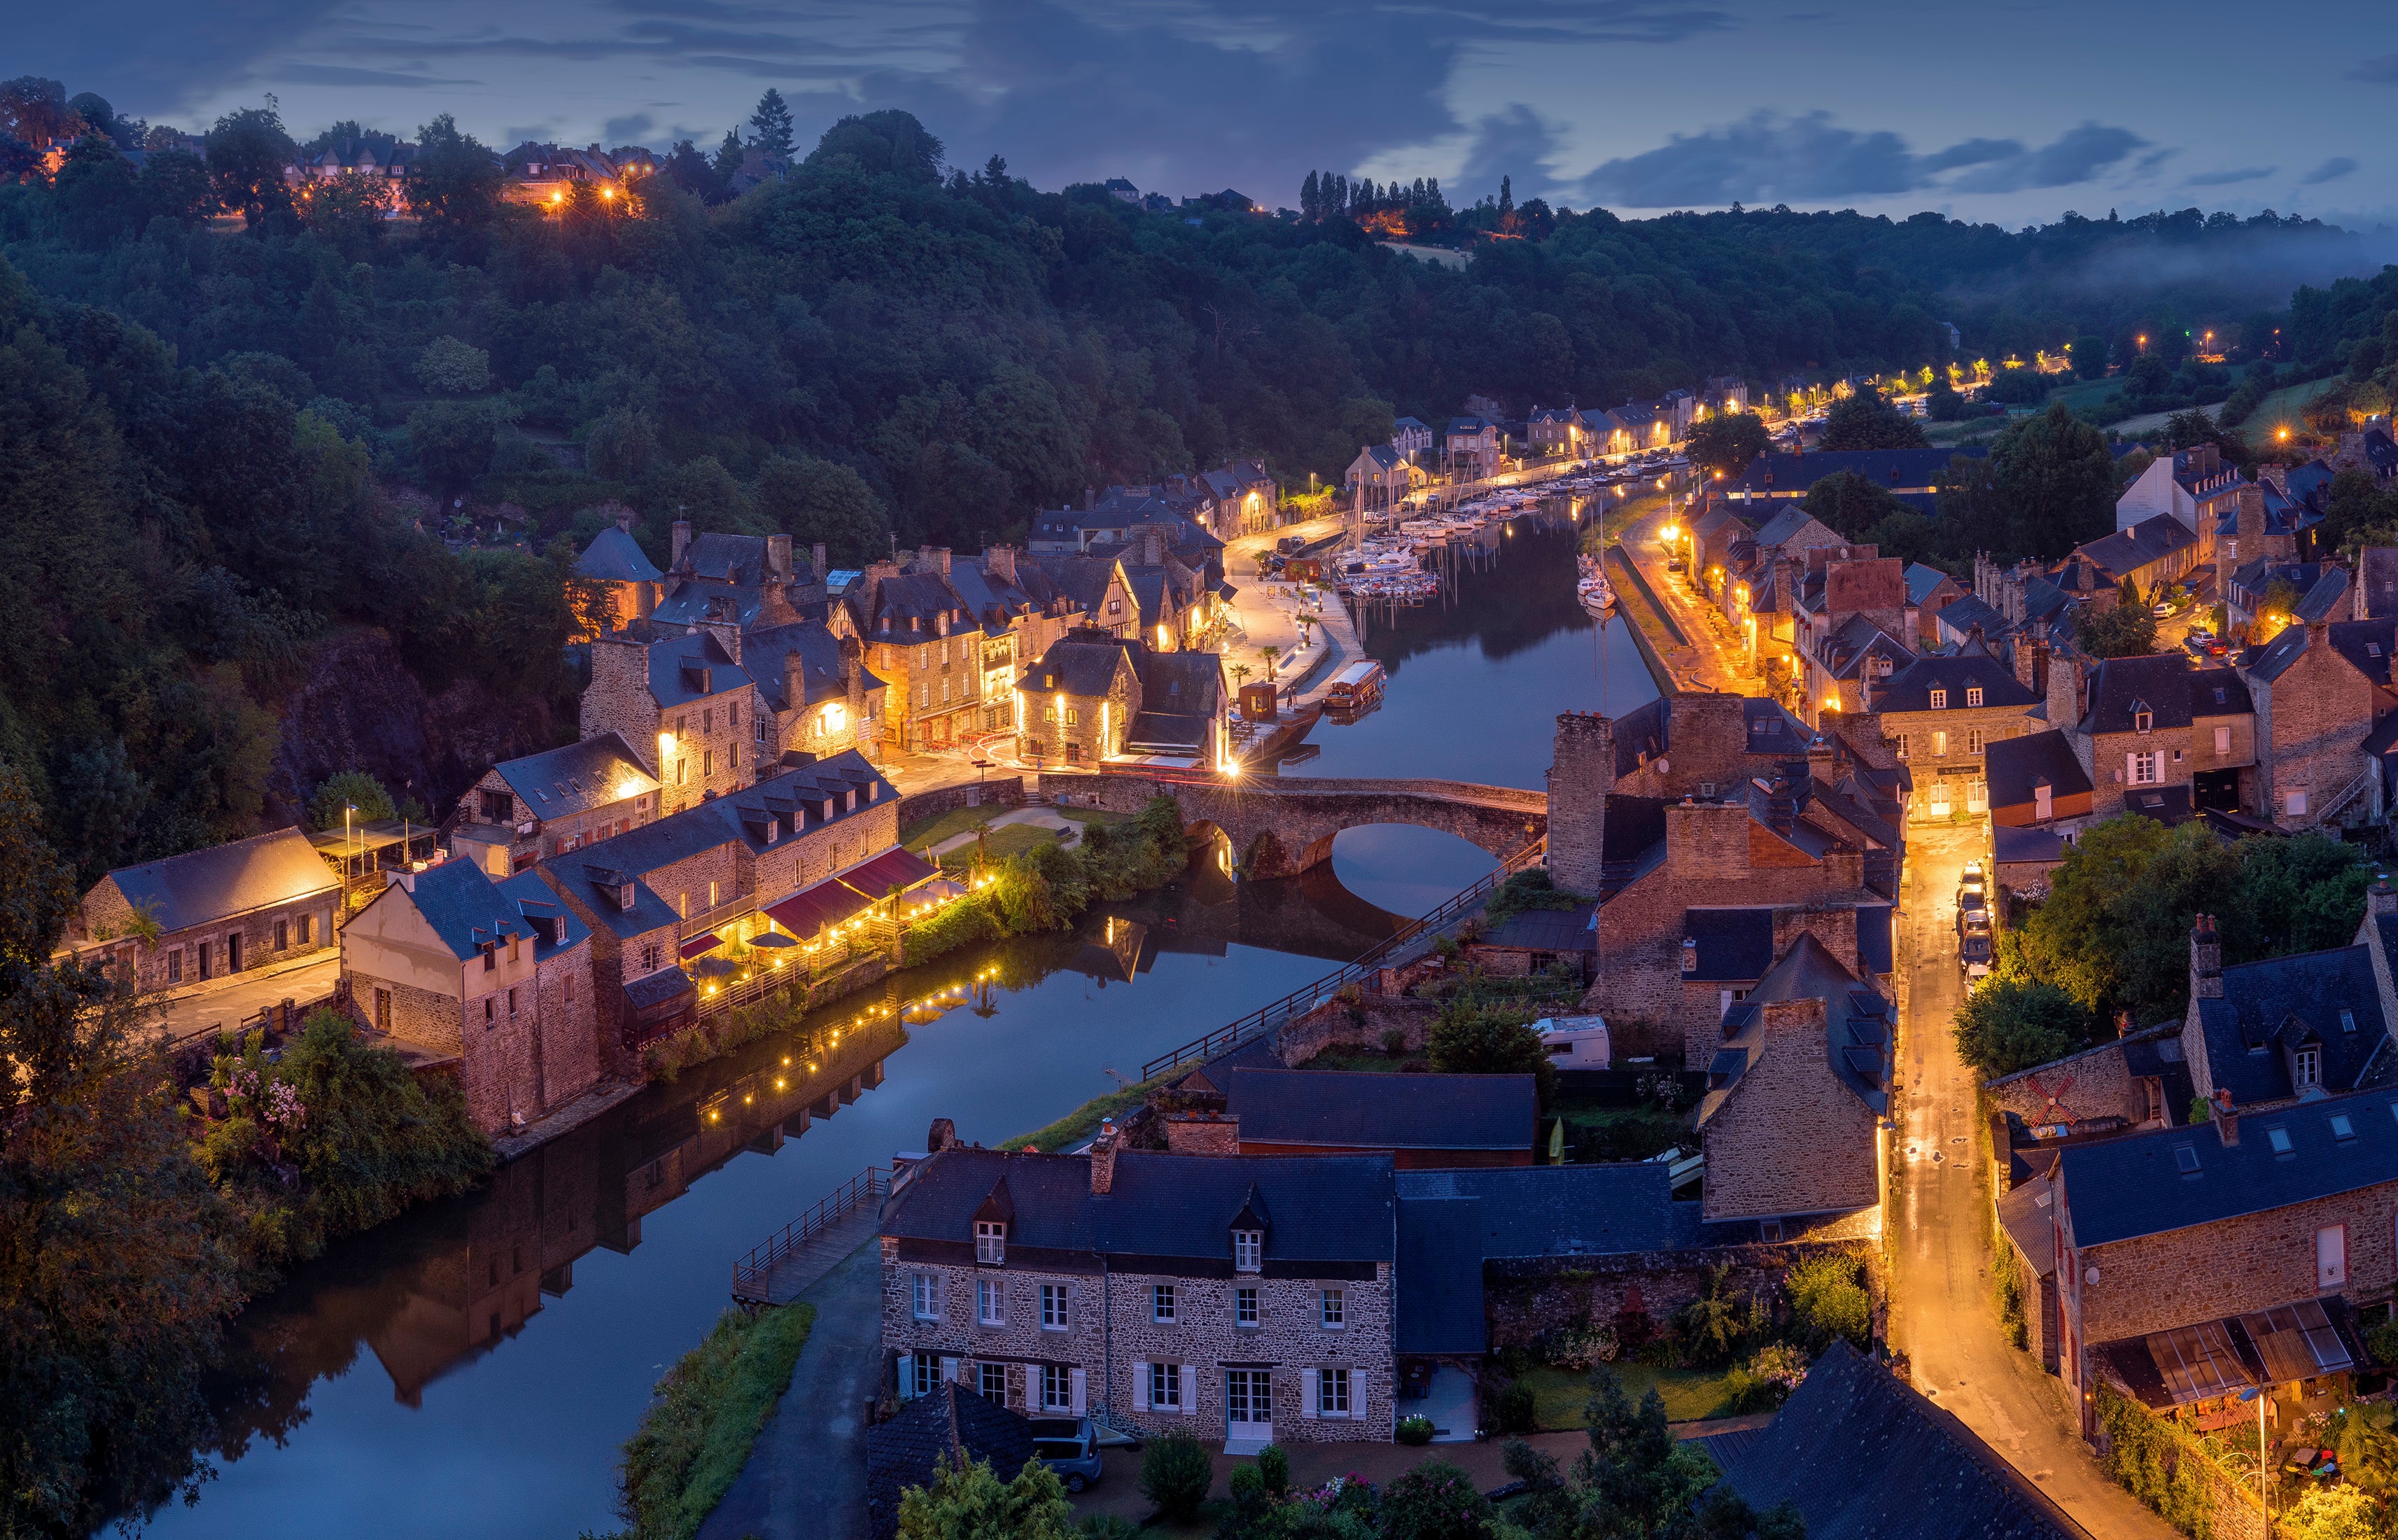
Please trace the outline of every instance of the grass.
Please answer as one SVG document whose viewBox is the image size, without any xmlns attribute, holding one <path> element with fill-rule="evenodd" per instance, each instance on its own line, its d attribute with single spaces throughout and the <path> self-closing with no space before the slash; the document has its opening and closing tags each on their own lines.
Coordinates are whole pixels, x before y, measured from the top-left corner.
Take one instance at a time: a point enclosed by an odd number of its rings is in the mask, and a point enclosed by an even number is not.
<svg viewBox="0 0 2398 1540">
<path fill-rule="evenodd" d="M 1007 809 L 994 805 L 975 807 L 963 807 L 911 825 L 900 833 L 899 843 L 906 848 L 921 851 L 940 841 L 981 827 Z"/>
<path fill-rule="evenodd" d="M 991 831 L 982 843 L 983 852 L 994 862 L 1013 856 L 1026 853 L 1041 844 L 1058 840 L 1058 831 L 1042 826 L 1030 824 L 1011 824 Z M 946 853 L 940 859 L 945 868 L 971 866 L 977 853 L 976 844 L 971 843 Z"/>
<path fill-rule="evenodd" d="M 813 1304 L 796 1304 L 753 1315 L 727 1310 L 700 1345 L 683 1356 L 658 1384 L 653 1403 L 623 1452 L 624 1503 L 631 1526 L 625 1540 L 689 1540 L 733 1484 L 768 1415 L 788 1385 L 794 1365 L 811 1332 L 815 1312 Z"/>
<path fill-rule="evenodd" d="M 1152 1079 L 1096 1097 L 1068 1114 L 1038 1129 L 1003 1141 L 1002 1149 L 1021 1150 L 1030 1144 L 1045 1153 L 1054 1153 L 1078 1144 L 1097 1134 L 1101 1119 L 1124 1114 L 1140 1104 L 1150 1090 L 1179 1074 L 1188 1073 L 1188 1066 L 1165 1071 Z"/>
<path fill-rule="evenodd" d="M 2287 426 L 2294 437 L 2310 431 L 2305 421 L 2305 410 L 2315 399 L 2339 385 L 2342 377 L 2336 375 L 2280 388 L 2268 395 L 2239 426 L 2251 442 L 2263 446 L 2270 441 L 2275 428 Z"/>
<path fill-rule="evenodd" d="M 1664 1401 L 1669 1422 L 1699 1421 L 1724 1413 L 1730 1371 L 1658 1369 L 1623 1360 L 1610 1366 L 1623 1383 L 1626 1395 L 1637 1403 L 1649 1388 L 1656 1388 Z M 1528 1371 L 1519 1381 L 1532 1390 L 1538 1431 L 1564 1431 L 1587 1427 L 1588 1375 L 1580 1371 L 1543 1367 Z"/>
<path fill-rule="evenodd" d="M 1065 807 L 1058 807 L 1050 810 L 1066 819 L 1081 825 L 1112 825 L 1132 821 L 1132 816 L 1105 810 Z"/>
</svg>

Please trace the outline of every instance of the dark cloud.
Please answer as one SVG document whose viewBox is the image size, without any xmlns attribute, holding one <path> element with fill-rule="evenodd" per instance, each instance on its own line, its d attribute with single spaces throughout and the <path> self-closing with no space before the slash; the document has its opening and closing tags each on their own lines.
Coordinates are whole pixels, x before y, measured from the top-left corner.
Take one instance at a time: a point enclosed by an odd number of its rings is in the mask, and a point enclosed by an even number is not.
<svg viewBox="0 0 2398 1540">
<path fill-rule="evenodd" d="M 2398 84 L 2398 52 L 2364 60 L 2347 72 L 2348 78 L 2383 84 Z"/>
<path fill-rule="evenodd" d="M 2135 164 L 2132 174 L 2135 178 L 2147 176 L 2154 171 L 2167 160 L 2181 153 L 2177 148 L 2168 147 L 2155 150 L 2140 157 Z"/>
<path fill-rule="evenodd" d="M 2190 188 L 2216 187 L 2259 180 L 2271 176 L 2278 170 L 2278 167 L 2253 167 L 2194 174 L 2185 179 L 2182 185 Z"/>
<path fill-rule="evenodd" d="M 1919 165 L 1928 174 L 2009 159 L 2023 155 L 2024 147 L 2020 142 L 2011 139 L 2004 140 L 1973 139 L 1920 159 Z"/>
<path fill-rule="evenodd" d="M 2008 192 L 2071 186 L 2093 179 L 2149 142 L 2127 129 L 2086 122 L 2043 148 L 1982 168 L 1953 183 L 1956 190 L 1965 192 Z"/>
<path fill-rule="evenodd" d="M 2359 169 L 2359 163 L 2351 157 L 2341 155 L 2327 159 L 2302 179 L 2302 185 L 2315 185 L 2326 182 L 2350 175 Z"/>
<path fill-rule="evenodd" d="M 276 63 L 263 72 L 266 77 L 278 81 L 310 85 L 417 88 L 432 86 L 457 86 L 480 85 L 480 81 L 438 77 L 415 73 L 297 61 Z"/>
<path fill-rule="evenodd" d="M 1557 143 L 1556 131 L 1530 108 L 1520 103 L 1479 120 L 1463 166 L 1450 180 L 1454 196 L 1460 200 L 1478 196 L 1484 189 L 1496 190 L 1502 177 L 1512 177 L 1517 196 L 1525 197 L 1550 191 L 1554 185 L 1548 167 Z"/>
<path fill-rule="evenodd" d="M 109 6 L 30 4 L 13 7 L 6 27 L 8 73 L 31 72 L 67 82 L 69 91 L 96 90 L 126 114 L 155 116 L 186 108 L 251 73 L 257 62 L 305 40 L 332 9 L 330 0 L 128 0 Z"/>
<path fill-rule="evenodd" d="M 602 140 L 611 144 L 639 142 L 655 125 L 655 118 L 650 114 L 638 112 L 607 119 L 602 128 Z"/>
</svg>

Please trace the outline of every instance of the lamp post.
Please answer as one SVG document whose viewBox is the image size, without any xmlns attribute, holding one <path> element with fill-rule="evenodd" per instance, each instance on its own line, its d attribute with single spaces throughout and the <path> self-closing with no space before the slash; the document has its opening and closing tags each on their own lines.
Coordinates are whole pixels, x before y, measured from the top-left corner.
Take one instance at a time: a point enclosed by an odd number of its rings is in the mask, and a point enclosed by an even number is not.
<svg viewBox="0 0 2398 1540">
<path fill-rule="evenodd" d="M 2238 1398 L 2243 1401 L 2256 1400 L 2258 1412 L 2259 1464 L 2259 1491 L 2268 1533 L 2271 1529 L 2271 1512 L 2269 1484 L 2270 1452 L 2266 1431 L 2266 1410 L 2270 1392 L 2270 1385 L 2261 1385 L 2241 1393 Z"/>
</svg>

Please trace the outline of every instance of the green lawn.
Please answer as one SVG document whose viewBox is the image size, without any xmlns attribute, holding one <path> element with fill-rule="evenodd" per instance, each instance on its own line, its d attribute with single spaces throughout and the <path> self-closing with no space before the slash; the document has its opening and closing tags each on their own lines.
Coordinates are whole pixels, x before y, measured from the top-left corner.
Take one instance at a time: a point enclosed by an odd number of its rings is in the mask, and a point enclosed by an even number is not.
<svg viewBox="0 0 2398 1540">
<path fill-rule="evenodd" d="M 999 805 L 958 808 L 930 819 L 913 824 L 900 832 L 899 843 L 906 848 L 921 851 L 956 834 L 967 832 L 988 822 L 1006 810 Z"/>
<path fill-rule="evenodd" d="M 1059 837 L 1058 831 L 1044 827 L 1028 824 L 1011 824 L 992 831 L 981 843 L 983 853 L 992 861 L 1025 853 L 1044 844 L 1054 842 Z M 963 868 L 971 866 L 977 855 L 977 844 L 969 843 L 945 854 L 940 859 L 944 868 Z"/>
<path fill-rule="evenodd" d="M 1132 821 L 1132 816 L 1105 810 L 1067 807 L 1058 807 L 1051 810 L 1068 820 L 1084 825 L 1112 825 Z"/>
<path fill-rule="evenodd" d="M 1636 1362 L 1621 1361 L 1610 1366 L 1623 1383 L 1626 1393 L 1636 1403 L 1651 1386 L 1660 1392 L 1669 1422 L 1701 1421 L 1723 1413 L 1730 1370 L 1710 1371 L 1654 1369 Z M 1520 1379 L 1534 1395 L 1536 1427 L 1542 1432 L 1586 1428 L 1585 1410 L 1589 1393 L 1586 1373 L 1546 1367 L 1528 1371 Z"/>
<path fill-rule="evenodd" d="M 2286 387 L 2271 392 L 2238 426 L 2252 442 L 2261 446 L 2270 441 L 2275 428 L 2287 426 L 2295 435 L 2308 431 L 2304 419 L 2305 409 L 2312 400 L 2341 384 L 2339 376 L 2336 375 Z"/>
<path fill-rule="evenodd" d="M 1080 1143 L 1095 1135 L 1102 1119 L 1122 1114 L 1139 1105 L 1150 1089 L 1179 1074 L 1188 1074 L 1192 1065 L 1166 1070 L 1150 1081 L 1133 1085 L 1097 1097 L 1048 1126 L 1004 1141 L 1002 1149 L 1020 1150 L 1030 1144 L 1051 1154 Z"/>
</svg>

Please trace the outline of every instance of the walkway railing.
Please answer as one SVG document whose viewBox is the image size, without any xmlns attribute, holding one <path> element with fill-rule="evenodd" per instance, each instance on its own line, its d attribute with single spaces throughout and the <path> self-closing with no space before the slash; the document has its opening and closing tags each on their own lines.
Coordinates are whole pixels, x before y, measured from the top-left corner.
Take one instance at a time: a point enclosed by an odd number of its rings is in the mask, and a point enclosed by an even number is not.
<svg viewBox="0 0 2398 1540">
<path fill-rule="evenodd" d="M 869 1167 L 786 1226 L 784 1230 L 734 1264 L 733 1294 L 736 1299 L 768 1301 L 773 1269 L 848 1215 L 880 1204 L 890 1196 L 892 1172 L 883 1167 Z"/>
<path fill-rule="evenodd" d="M 1546 841 L 1543 835 L 1502 861 L 1500 867 L 1426 914 L 1407 922 L 1394 934 L 1340 969 L 1233 1022 L 1143 1064 L 1138 1079 L 1142 1082 L 1188 1061 L 1213 1057 L 1331 999 L 1343 988 L 1370 976 L 1403 949 L 1481 905 L 1507 877 L 1544 860 Z"/>
</svg>

